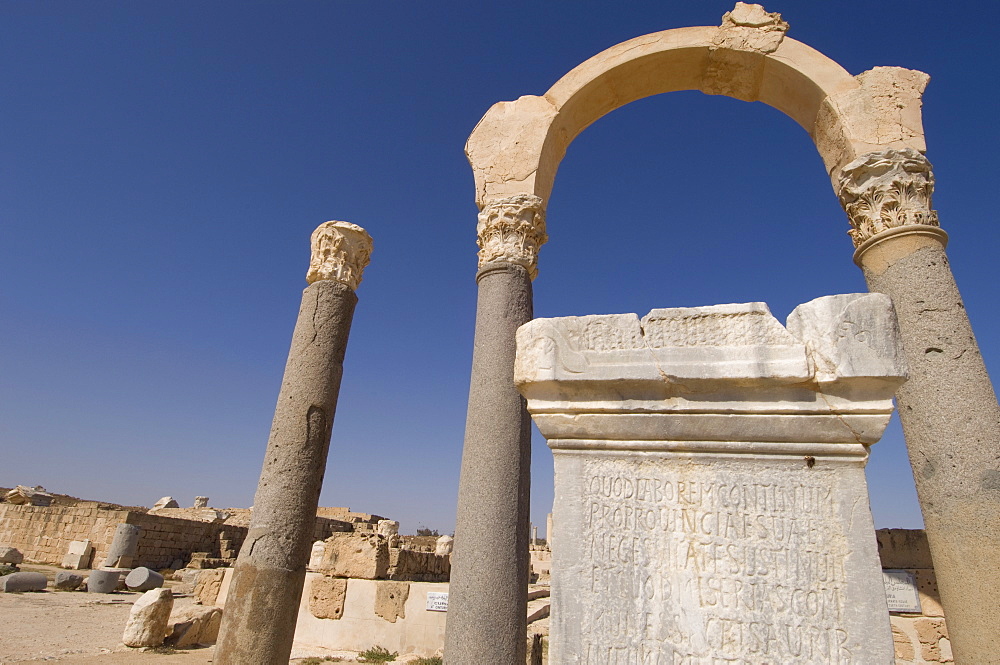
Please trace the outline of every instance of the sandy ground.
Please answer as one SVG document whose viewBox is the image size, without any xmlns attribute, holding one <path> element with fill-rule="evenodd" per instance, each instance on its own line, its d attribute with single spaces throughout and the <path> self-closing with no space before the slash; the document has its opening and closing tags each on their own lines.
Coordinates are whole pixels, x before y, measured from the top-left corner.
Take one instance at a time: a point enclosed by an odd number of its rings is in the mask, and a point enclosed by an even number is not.
<svg viewBox="0 0 1000 665">
<path fill-rule="evenodd" d="M 50 589 L 43 592 L 21 593 L 0 593 L 0 665 L 12 663 L 37 663 L 59 661 L 78 663 L 140 663 L 154 660 L 165 665 L 176 663 L 211 663 L 211 649 L 192 649 L 174 650 L 168 654 L 141 652 L 124 646 L 120 640 L 133 603 L 142 594 L 129 592 L 106 594 L 55 591 Z M 45 573 L 51 580 L 60 569 L 52 566 L 22 565 L 21 570 Z M 194 603 L 190 596 L 180 595 L 175 598 L 175 609 Z M 85 576 L 90 571 L 78 571 Z"/>
<path fill-rule="evenodd" d="M 54 591 L 50 587 L 47 591 L 27 593 L 0 593 L 0 665 L 22 665 L 58 662 L 68 665 L 199 665 L 213 662 L 214 647 L 175 649 L 131 649 L 120 642 L 132 606 L 141 593 L 117 592 L 110 594 Z M 307 657 L 331 657 L 344 664 L 358 663 L 353 652 L 295 648 L 290 663 L 294 664 Z M 174 610 L 194 604 L 194 598 L 184 593 L 177 582 L 167 581 L 175 592 Z M 23 565 L 20 570 L 46 573 L 50 580 L 62 569 L 52 566 Z M 548 635 L 548 618 L 532 623 L 528 633 L 539 632 Z M 90 571 L 77 571 L 85 577 Z"/>
</svg>

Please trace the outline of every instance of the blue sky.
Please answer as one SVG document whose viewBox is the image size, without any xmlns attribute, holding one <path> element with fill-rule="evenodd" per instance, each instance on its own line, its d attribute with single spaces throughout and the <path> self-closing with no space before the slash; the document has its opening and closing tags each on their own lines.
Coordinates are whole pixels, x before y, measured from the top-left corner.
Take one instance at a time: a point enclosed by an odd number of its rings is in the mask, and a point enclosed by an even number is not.
<svg viewBox="0 0 1000 665">
<path fill-rule="evenodd" d="M 473 181 L 462 147 L 470 131 L 492 103 L 543 92 L 581 61 L 625 39 L 668 28 L 718 24 L 729 2 L 440 2 L 63 2 L 0 1 L 0 485 L 29 484 L 84 497 L 147 506 L 168 493 L 187 506 L 199 494 L 218 507 L 251 504 L 307 267 L 309 234 L 320 222 L 338 218 L 365 226 L 376 243 L 359 295 L 321 503 L 399 518 L 406 533 L 420 526 L 453 531 L 474 322 L 476 249 Z M 763 105 L 687 91 L 641 100 L 598 120 L 569 147 L 548 206 L 549 243 L 542 248 L 535 287 L 537 316 L 646 311 L 653 308 L 764 300 L 781 320 L 798 304 L 821 295 L 866 290 L 846 233 L 848 227 L 810 138 L 794 121 Z M 820 50 L 854 74 L 879 65 L 905 66 L 931 74 L 923 105 L 928 151 L 937 178 L 936 209 L 952 239 L 948 252 L 988 366 L 995 375 L 1000 356 L 996 298 L 997 66 L 996 39 L 979 3 L 861 2 L 816 3 L 788 0 L 764 5 L 790 22 L 789 36 Z M 876 526 L 918 527 L 921 521 L 900 431 L 895 421 L 873 452 L 868 474 Z M 533 452 L 532 519 L 542 526 L 552 500 L 552 457 L 536 431 Z"/>
</svg>

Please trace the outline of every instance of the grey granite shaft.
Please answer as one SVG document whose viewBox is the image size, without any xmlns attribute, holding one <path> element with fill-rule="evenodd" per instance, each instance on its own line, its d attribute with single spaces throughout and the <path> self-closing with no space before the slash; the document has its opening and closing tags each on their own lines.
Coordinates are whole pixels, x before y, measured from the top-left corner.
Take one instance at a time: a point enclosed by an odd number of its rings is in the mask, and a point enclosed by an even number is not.
<svg viewBox="0 0 1000 665">
<path fill-rule="evenodd" d="M 341 380 L 343 360 L 357 297 L 351 289 L 340 282 L 324 280 L 313 283 L 304 291 L 276 409 L 247 536 L 236 563 L 223 617 L 215 658 L 216 665 L 284 665 L 288 663 L 312 539 Z"/>
<path fill-rule="evenodd" d="M 138 526 L 124 523 L 117 527 L 105 561 L 105 566 L 131 568 L 137 552 L 142 529 Z"/>
<path fill-rule="evenodd" d="M 448 665 L 519 665 L 525 662 L 526 607 L 529 564 L 528 555 L 530 480 L 530 422 L 524 401 L 512 382 L 517 329 L 533 317 L 531 281 L 524 267 L 506 264 L 486 264 L 477 275 L 479 287 L 472 374 L 460 482 L 446 634 L 445 659 Z"/>
<path fill-rule="evenodd" d="M 943 247 L 923 247 L 886 265 L 862 266 L 870 289 L 893 297 L 909 369 L 909 379 L 897 393 L 898 406 L 956 663 L 1000 663 L 1000 574 L 1000 447 L 1000 409 Z"/>
</svg>

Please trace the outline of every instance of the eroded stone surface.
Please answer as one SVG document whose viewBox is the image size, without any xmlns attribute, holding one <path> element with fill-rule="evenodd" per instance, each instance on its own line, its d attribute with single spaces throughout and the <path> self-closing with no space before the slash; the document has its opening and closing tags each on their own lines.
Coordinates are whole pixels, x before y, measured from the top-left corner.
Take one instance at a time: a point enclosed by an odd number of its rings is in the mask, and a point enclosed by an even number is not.
<svg viewBox="0 0 1000 665">
<path fill-rule="evenodd" d="M 388 571 L 389 561 L 389 548 L 385 538 L 375 534 L 351 533 L 337 533 L 327 540 L 321 569 L 326 574 L 339 577 L 370 579 L 383 579 Z"/>
<path fill-rule="evenodd" d="M 202 570 L 198 576 L 192 594 L 198 601 L 204 605 L 215 605 L 220 592 L 225 574 L 225 569 L 210 569 L 206 570 Z"/>
<path fill-rule="evenodd" d="M 353 290 L 357 289 L 362 280 L 363 271 L 369 263 L 373 245 L 372 239 L 362 227 L 348 222 L 340 221 L 331 221 L 321 224 L 311 235 L 311 258 L 306 280 L 310 284 L 320 280 L 334 280 L 346 284 Z"/>
<path fill-rule="evenodd" d="M 451 554 L 453 547 L 454 537 L 447 535 L 443 535 L 437 539 L 435 547 L 435 554 L 441 556 Z"/>
<path fill-rule="evenodd" d="M 310 552 L 310 557 L 308 565 L 308 570 L 318 570 L 322 565 L 325 549 L 325 543 L 322 541 L 315 541 Z"/>
<path fill-rule="evenodd" d="M 168 634 L 164 641 L 167 645 L 180 648 L 200 644 L 213 644 L 217 639 L 223 611 L 217 607 L 209 607 L 193 605 L 170 615 L 168 622 Z"/>
<path fill-rule="evenodd" d="M 0 564 L 8 564 L 16 566 L 23 562 L 23 555 L 17 548 L 6 546 L 0 546 Z"/>
<path fill-rule="evenodd" d="M 54 588 L 61 590 L 70 591 L 75 590 L 81 586 L 84 579 L 82 575 L 77 574 L 66 571 L 62 571 L 57 573 L 54 580 Z"/>
<path fill-rule="evenodd" d="M 311 613 L 318 618 L 325 619 L 340 619 L 343 615 L 348 579 L 324 576 L 314 578 L 310 587 L 309 608 Z"/>
<path fill-rule="evenodd" d="M 409 582 L 380 581 L 376 587 L 375 610 L 376 615 L 394 624 L 397 618 L 405 618 L 405 603 L 409 595 Z"/>
<path fill-rule="evenodd" d="M 173 598 L 172 593 L 169 589 L 159 588 L 145 592 L 134 604 L 124 631 L 122 641 L 126 646 L 135 647 L 150 647 L 162 645 L 168 629 L 168 621 L 173 605 Z"/>
</svg>

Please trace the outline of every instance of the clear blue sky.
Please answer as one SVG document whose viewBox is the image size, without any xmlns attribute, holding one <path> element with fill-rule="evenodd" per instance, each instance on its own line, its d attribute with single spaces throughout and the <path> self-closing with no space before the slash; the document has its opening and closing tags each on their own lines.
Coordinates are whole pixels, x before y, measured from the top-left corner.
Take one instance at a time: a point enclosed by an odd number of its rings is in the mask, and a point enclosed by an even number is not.
<svg viewBox="0 0 1000 665">
<path fill-rule="evenodd" d="M 340 219 L 363 225 L 375 239 L 374 257 L 361 286 L 321 502 L 401 519 L 404 533 L 421 526 L 453 531 L 474 322 L 476 250 L 472 175 L 462 151 L 466 137 L 492 103 L 543 92 L 579 62 L 614 44 L 645 33 L 692 25 L 717 25 L 731 2 L 285 2 L 0 0 L 0 485 L 41 484 L 53 491 L 147 507 L 168 493 L 188 506 L 195 495 L 209 495 L 213 506 L 248 506 L 252 501 L 308 262 L 310 231 L 323 220 Z M 797 304 L 822 295 L 866 290 L 846 233 L 848 227 L 810 138 L 797 124 L 770 107 L 687 91 L 639 101 L 594 123 L 568 149 L 548 209 L 549 243 L 542 248 L 536 289 L 536 316 L 647 311 L 651 308 L 764 300 L 781 320 Z M 854 74 L 884 64 L 929 72 L 923 120 L 938 184 L 934 204 L 952 240 L 948 252 L 987 363 L 995 376 L 1000 358 L 997 300 L 998 60 L 995 32 L 982 3 L 860 2 L 821 3 L 789 0 L 764 5 L 790 22 L 789 36 L 819 49 Z M 921 522 L 900 431 L 895 423 L 874 450 L 868 474 L 877 526 L 918 527 Z M 552 500 L 552 457 L 536 432 L 532 516 L 542 526 Z"/>
</svg>

